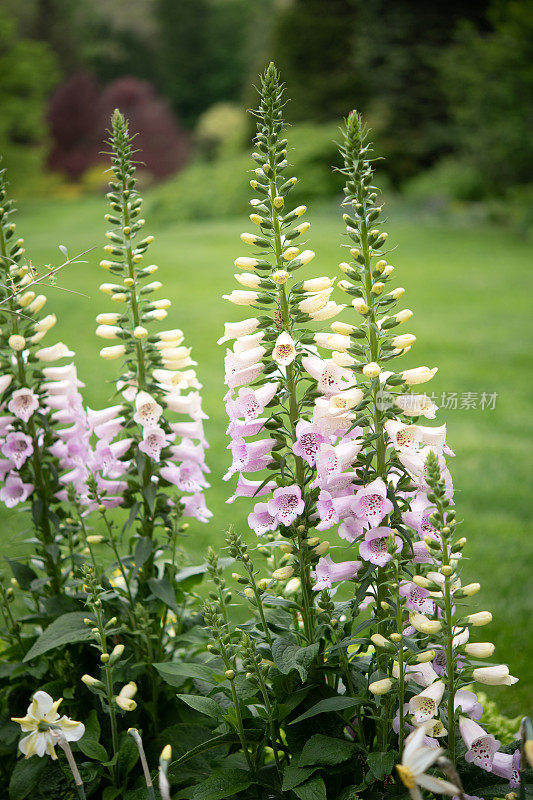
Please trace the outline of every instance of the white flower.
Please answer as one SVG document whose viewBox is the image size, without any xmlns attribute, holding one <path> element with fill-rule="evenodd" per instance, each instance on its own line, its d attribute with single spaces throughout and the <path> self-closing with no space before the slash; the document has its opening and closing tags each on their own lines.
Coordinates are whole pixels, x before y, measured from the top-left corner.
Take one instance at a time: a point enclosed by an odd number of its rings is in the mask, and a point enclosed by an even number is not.
<svg viewBox="0 0 533 800">
<path fill-rule="evenodd" d="M 296 350 L 293 339 L 288 332 L 284 331 L 277 338 L 273 351 L 273 359 L 279 364 L 283 366 L 288 366 L 293 362 L 296 356 Z"/>
<path fill-rule="evenodd" d="M 125 355 L 126 349 L 124 345 L 117 345 L 113 346 L 105 347 L 100 350 L 99 355 L 106 360 L 113 360 L 121 357 Z"/>
<path fill-rule="evenodd" d="M 331 318 L 339 314 L 346 306 L 342 304 L 338 304 L 333 301 L 329 301 L 324 307 L 319 310 L 315 312 L 310 313 L 310 317 L 315 321 L 323 321 Z"/>
<path fill-rule="evenodd" d="M 460 794 L 460 788 L 447 781 L 425 774 L 426 770 L 438 759 L 443 752 L 442 748 L 429 747 L 422 745 L 426 735 L 424 726 L 418 728 L 407 737 L 402 755 L 402 762 L 396 768 L 403 784 L 409 791 L 412 800 L 422 800 L 422 795 L 419 786 L 432 792 L 451 796 Z"/>
<path fill-rule="evenodd" d="M 438 708 L 443 696 L 445 685 L 442 680 L 437 680 L 432 684 L 417 695 L 411 698 L 409 702 L 409 707 L 414 716 L 414 720 L 417 725 L 427 722 L 436 715 Z"/>
<path fill-rule="evenodd" d="M 35 353 L 38 360 L 49 362 L 59 360 L 66 357 L 70 357 L 75 356 L 73 352 L 69 350 L 67 346 L 61 342 L 59 342 L 54 345 L 46 348 L 42 348 Z"/>
<path fill-rule="evenodd" d="M 147 426 L 152 427 L 156 425 L 163 412 L 162 408 L 149 393 L 140 390 L 135 399 L 135 407 L 136 411 L 133 418 L 136 423 L 140 424 L 143 428 Z"/>
<path fill-rule="evenodd" d="M 38 398 L 31 389 L 24 387 L 14 391 L 8 406 L 9 411 L 25 422 L 27 422 L 33 413 L 39 406 Z"/>
<path fill-rule="evenodd" d="M 517 682 L 519 679 L 509 674 L 509 668 L 505 665 L 494 666 L 477 668 L 473 670 L 473 679 L 478 682 L 488 685 L 511 685 Z"/>
<path fill-rule="evenodd" d="M 259 325 L 259 320 L 256 318 L 251 318 L 238 322 L 227 322 L 224 326 L 224 336 L 219 339 L 216 343 L 221 344 L 229 340 L 254 333 Z"/>
<path fill-rule="evenodd" d="M 233 290 L 230 295 L 223 295 L 223 299 L 225 299 L 234 304 L 239 305 L 253 305 L 257 302 L 259 297 L 259 293 L 251 291 L 237 290 Z"/>
<path fill-rule="evenodd" d="M 84 724 L 72 720 L 65 716 L 60 717 L 57 710 L 63 698 L 54 702 L 51 696 L 43 691 L 37 691 L 28 707 L 27 714 L 24 718 L 12 718 L 13 722 L 20 724 L 22 731 L 30 734 L 22 738 L 19 744 L 19 748 L 26 758 L 36 755 L 41 757 L 48 753 L 53 760 L 57 758 L 54 747 L 57 742 L 50 727 L 59 728 L 67 741 L 77 741 L 83 736 L 85 729 Z"/>
</svg>

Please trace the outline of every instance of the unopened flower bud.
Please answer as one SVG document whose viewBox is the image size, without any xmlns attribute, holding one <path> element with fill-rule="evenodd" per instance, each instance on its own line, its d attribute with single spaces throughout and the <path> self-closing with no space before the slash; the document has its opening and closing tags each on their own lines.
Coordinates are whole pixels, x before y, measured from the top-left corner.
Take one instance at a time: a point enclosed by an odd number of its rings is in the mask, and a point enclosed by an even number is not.
<svg viewBox="0 0 533 800">
<path fill-rule="evenodd" d="M 104 540 L 104 535 L 95 534 L 93 535 L 89 535 L 85 538 L 88 544 L 99 544 L 103 542 Z"/>
<path fill-rule="evenodd" d="M 370 362 L 364 366 L 362 371 L 365 376 L 371 378 L 377 377 L 381 373 L 381 368 L 378 364 L 374 362 Z"/>
<path fill-rule="evenodd" d="M 134 338 L 135 338 L 139 340 L 146 338 L 148 335 L 148 330 L 143 326 L 138 325 L 134 329 L 133 334 Z"/>
<path fill-rule="evenodd" d="M 289 273 L 285 270 L 280 269 L 275 271 L 272 275 L 272 279 L 276 285 L 280 286 L 285 284 L 289 277 Z"/>
<path fill-rule="evenodd" d="M 230 680 L 234 680 L 235 676 L 235 673 L 233 669 L 229 669 L 225 671 L 225 677 Z"/>
<path fill-rule="evenodd" d="M 355 310 L 359 313 L 363 315 L 367 314 L 369 310 L 367 303 L 361 298 L 354 298 L 352 301 L 352 305 Z"/>
<path fill-rule="evenodd" d="M 21 335 L 17 334 L 14 334 L 9 337 L 8 342 L 9 346 L 15 351 L 18 352 L 23 350 L 25 346 L 26 342 L 25 338 Z"/>
<path fill-rule="evenodd" d="M 481 611 L 467 616 L 464 622 L 468 625 L 471 625 L 476 627 L 483 626 L 489 624 L 492 620 L 492 614 L 488 611 Z"/>
<path fill-rule="evenodd" d="M 494 644 L 489 642 L 483 643 L 469 643 L 465 645 L 465 652 L 469 655 L 476 658 L 487 658 L 492 656 L 494 652 L 495 648 Z"/>
<path fill-rule="evenodd" d="M 378 696 L 383 695 L 387 693 L 391 690 L 392 686 L 392 681 L 388 678 L 380 680 L 370 683 L 369 687 L 368 687 L 371 693 Z"/>
<path fill-rule="evenodd" d="M 287 580 L 293 576 L 294 572 L 294 568 L 291 566 L 286 566 L 278 569 L 274 571 L 272 576 L 274 580 L 279 581 L 283 581 Z"/>
</svg>

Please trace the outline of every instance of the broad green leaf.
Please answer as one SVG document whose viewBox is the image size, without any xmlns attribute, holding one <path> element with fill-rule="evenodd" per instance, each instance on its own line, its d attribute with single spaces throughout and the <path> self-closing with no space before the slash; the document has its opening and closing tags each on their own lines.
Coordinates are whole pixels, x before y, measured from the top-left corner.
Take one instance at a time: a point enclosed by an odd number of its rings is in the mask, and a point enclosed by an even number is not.
<svg viewBox="0 0 533 800">
<path fill-rule="evenodd" d="M 211 698 L 196 695 L 178 694 L 176 696 L 192 708 L 212 718 L 218 719 L 222 718 L 224 712 L 220 706 Z"/>
<path fill-rule="evenodd" d="M 305 744 L 299 759 L 299 766 L 324 765 L 328 766 L 338 764 L 354 756 L 356 747 L 353 743 L 340 739 L 330 737 L 320 734 L 315 734 Z"/>
<path fill-rule="evenodd" d="M 218 682 L 214 676 L 213 671 L 208 665 L 197 663 L 167 662 L 162 662 L 153 664 L 165 682 L 172 686 L 177 687 L 181 686 L 188 678 L 202 680 L 214 684 Z"/>
<path fill-rule="evenodd" d="M 33 580 L 35 580 L 38 576 L 31 567 L 24 563 L 8 558 L 7 561 L 15 578 L 20 586 L 22 590 L 28 590 Z"/>
<path fill-rule="evenodd" d="M 304 783 L 297 786 L 293 789 L 294 792 L 300 800 L 326 800 L 326 789 L 324 781 L 320 776 L 315 776 Z"/>
<path fill-rule="evenodd" d="M 289 723 L 294 724 L 323 713 L 334 712 L 354 707 L 361 704 L 362 700 L 357 700 L 353 698 L 339 695 L 322 700 L 317 703 L 304 713 Z"/>
<path fill-rule="evenodd" d="M 153 544 L 151 539 L 147 537 L 142 537 L 137 540 L 134 553 L 134 560 L 136 571 L 147 561 L 151 554 L 153 549 Z"/>
<path fill-rule="evenodd" d="M 61 616 L 55 620 L 45 629 L 25 656 L 23 660 L 26 662 L 51 650 L 63 645 L 87 641 L 93 639 L 93 635 L 90 627 L 84 624 L 84 618 L 94 619 L 93 615 L 83 612 L 71 612 Z"/>
<path fill-rule="evenodd" d="M 367 757 L 367 763 L 372 773 L 377 780 L 382 780 L 385 776 L 390 774 L 394 766 L 395 756 L 394 752 L 389 751 L 382 753 L 378 752 L 370 753 Z"/>
<path fill-rule="evenodd" d="M 272 654 L 274 662 L 279 671 L 285 674 L 289 674 L 294 668 L 298 671 L 303 682 L 307 676 L 307 668 L 318 653 L 319 645 L 315 644 L 304 648 L 300 647 L 296 642 L 280 637 L 274 640 L 272 647 Z"/>
<path fill-rule="evenodd" d="M 316 767 L 307 767 L 301 768 L 291 764 L 284 769 L 283 776 L 283 781 L 282 788 L 283 792 L 288 792 L 308 779 L 316 769 Z"/>
<path fill-rule="evenodd" d="M 131 737 L 123 732 L 118 753 L 117 764 L 118 771 L 123 780 L 131 771 L 137 762 L 139 757 L 139 752 L 137 746 Z"/>
<path fill-rule="evenodd" d="M 78 745 L 81 752 L 88 757 L 100 763 L 108 763 L 109 757 L 104 747 L 94 739 L 88 738 L 87 740 L 84 735 L 79 741 Z"/>
<path fill-rule="evenodd" d="M 47 759 L 35 757 L 30 759 L 22 759 L 17 762 L 10 779 L 9 788 L 9 794 L 10 800 L 23 800 L 30 795 L 47 765 Z"/>
<path fill-rule="evenodd" d="M 252 784 L 253 780 L 252 775 L 247 771 L 240 769 L 220 769 L 214 771 L 209 777 L 192 788 L 190 792 L 190 800 L 224 800 L 246 789 Z"/>
<path fill-rule="evenodd" d="M 177 613 L 179 613 L 174 592 L 169 581 L 164 578 L 161 579 L 153 578 L 148 579 L 148 586 L 155 597 L 160 600 Z"/>
</svg>

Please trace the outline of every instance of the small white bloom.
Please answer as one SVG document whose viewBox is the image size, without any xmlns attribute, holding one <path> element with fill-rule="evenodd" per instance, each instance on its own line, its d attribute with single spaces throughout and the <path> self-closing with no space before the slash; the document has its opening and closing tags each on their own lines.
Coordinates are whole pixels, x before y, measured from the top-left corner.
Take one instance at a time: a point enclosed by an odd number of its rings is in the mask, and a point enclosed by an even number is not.
<svg viewBox="0 0 533 800">
<path fill-rule="evenodd" d="M 460 794 L 460 788 L 447 781 L 434 777 L 424 772 L 440 757 L 443 752 L 442 748 L 428 747 L 423 744 L 426 733 L 423 726 L 418 728 L 407 737 L 402 755 L 402 761 L 396 768 L 403 784 L 409 791 L 412 800 L 422 800 L 422 794 L 419 787 L 423 788 L 435 793 L 451 796 Z"/>
<path fill-rule="evenodd" d="M 505 665 L 496 665 L 498 666 L 493 666 L 477 668 L 473 670 L 473 679 L 478 682 L 488 685 L 512 685 L 518 681 L 519 679 L 509 674 L 509 668 Z"/>
<path fill-rule="evenodd" d="M 230 295 L 223 295 L 223 299 L 225 299 L 234 304 L 239 305 L 253 305 L 257 302 L 259 297 L 259 293 L 251 291 L 247 291 L 233 290 Z"/>
<path fill-rule="evenodd" d="M 427 382 L 433 378 L 437 371 L 437 367 L 431 369 L 425 366 L 415 368 L 403 371 L 401 376 L 407 385 L 414 385 Z"/>
<path fill-rule="evenodd" d="M 246 287 L 252 289 L 256 289 L 260 287 L 261 283 L 261 279 L 259 275 L 252 273 L 243 272 L 245 273 L 238 273 L 234 275 L 237 282 Z"/>
<path fill-rule="evenodd" d="M 52 759 L 57 759 L 54 748 L 57 741 L 50 726 L 60 729 L 67 741 L 77 741 L 83 736 L 85 729 L 84 724 L 72 720 L 65 716 L 60 717 L 57 711 L 62 699 L 54 702 L 51 696 L 43 691 L 37 691 L 28 707 L 27 714 L 24 718 L 12 718 L 13 722 L 20 724 L 22 731 L 30 734 L 19 741 L 19 748 L 26 758 L 36 755 L 41 757 L 48 753 Z"/>
<path fill-rule="evenodd" d="M 47 348 L 42 348 L 35 353 L 38 360 L 49 362 L 59 360 L 63 358 L 75 356 L 74 352 L 69 350 L 69 349 L 63 342 L 59 342 Z"/>
<path fill-rule="evenodd" d="M 445 685 L 442 680 L 437 680 L 432 684 L 417 695 L 411 698 L 409 705 L 411 711 L 414 715 L 414 720 L 417 725 L 426 722 L 436 715 L 438 708 L 443 696 Z"/>
<path fill-rule="evenodd" d="M 106 360 L 113 360 L 121 357 L 125 354 L 126 350 L 125 345 L 116 345 L 107 347 L 101 349 L 99 355 Z"/>
<path fill-rule="evenodd" d="M 96 335 L 100 338 L 109 339 L 117 339 L 118 335 L 122 333 L 122 329 L 118 326 L 105 324 L 102 324 L 97 327 L 96 331 Z"/>
<path fill-rule="evenodd" d="M 315 312 L 310 313 L 311 318 L 315 321 L 323 321 L 332 318 L 337 315 L 347 307 L 342 304 L 338 304 L 333 301 L 329 301 L 324 307 L 319 310 Z"/>
<path fill-rule="evenodd" d="M 318 278 L 310 279 L 303 282 L 302 289 L 307 292 L 317 292 L 329 289 L 333 284 L 333 280 L 327 277 L 320 277 Z"/>
</svg>

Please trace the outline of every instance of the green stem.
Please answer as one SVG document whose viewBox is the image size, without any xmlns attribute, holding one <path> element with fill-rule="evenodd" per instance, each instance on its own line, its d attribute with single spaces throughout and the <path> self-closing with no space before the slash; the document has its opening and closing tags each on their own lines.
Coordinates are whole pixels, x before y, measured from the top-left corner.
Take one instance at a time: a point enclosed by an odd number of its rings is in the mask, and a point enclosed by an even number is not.
<svg viewBox="0 0 533 800">
<path fill-rule="evenodd" d="M 404 713 L 405 691 L 405 666 L 404 657 L 403 634 L 402 635 L 403 625 L 401 599 L 399 591 L 400 583 L 400 573 L 398 564 L 396 561 L 396 622 L 397 632 L 402 638 L 398 643 L 398 666 L 399 670 L 398 681 L 399 715 L 399 752 L 401 756 L 403 751 L 405 734 L 404 727 Z"/>
<path fill-rule="evenodd" d="M 102 667 L 104 674 L 107 700 L 109 711 L 113 751 L 113 756 L 117 755 L 119 750 L 118 730 L 117 725 L 116 715 L 114 707 L 113 682 L 112 678 L 113 668 L 106 664 Z M 108 654 L 105 630 L 103 623 L 101 610 L 95 605 L 95 612 L 100 640 L 100 647 L 102 655 Z M 116 774 L 114 764 L 110 768 L 113 784 L 116 785 Z"/>
</svg>

